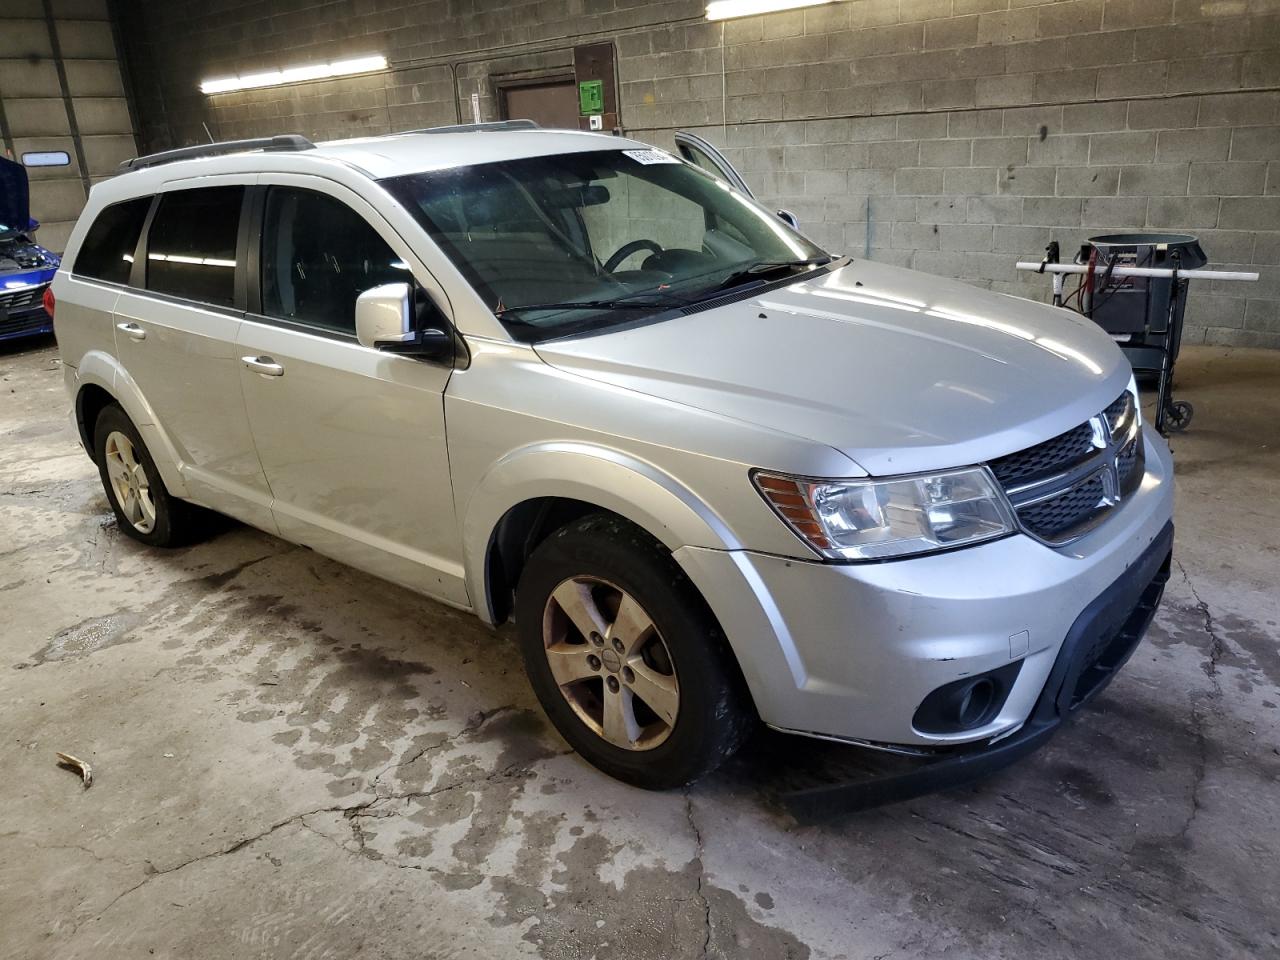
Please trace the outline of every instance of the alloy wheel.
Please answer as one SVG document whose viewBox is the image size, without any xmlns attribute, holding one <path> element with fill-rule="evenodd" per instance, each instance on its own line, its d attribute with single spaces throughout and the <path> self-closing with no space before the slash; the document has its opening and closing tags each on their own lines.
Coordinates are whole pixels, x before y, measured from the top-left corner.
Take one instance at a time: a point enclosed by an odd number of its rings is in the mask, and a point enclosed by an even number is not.
<svg viewBox="0 0 1280 960">
<path fill-rule="evenodd" d="M 670 736 L 679 714 L 680 688 L 669 649 L 652 620 L 635 598 L 614 584 L 595 577 L 579 576 L 562 581 L 548 598 L 543 617 L 543 637 L 546 656 L 559 691 L 583 723 L 605 741 L 623 750 L 640 751 L 656 748 Z"/>
<path fill-rule="evenodd" d="M 137 456 L 132 441 L 122 432 L 112 431 L 105 441 L 105 457 L 107 474 L 117 503 L 121 512 L 133 527 L 140 533 L 150 533 L 155 527 L 156 511 L 145 469 Z"/>
</svg>

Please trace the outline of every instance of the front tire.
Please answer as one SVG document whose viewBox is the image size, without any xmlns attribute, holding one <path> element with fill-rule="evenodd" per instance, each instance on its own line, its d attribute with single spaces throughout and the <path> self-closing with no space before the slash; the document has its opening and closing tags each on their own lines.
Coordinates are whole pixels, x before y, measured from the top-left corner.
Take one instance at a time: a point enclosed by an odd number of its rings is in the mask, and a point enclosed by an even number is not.
<svg viewBox="0 0 1280 960">
<path fill-rule="evenodd" d="M 622 781 L 651 790 L 682 786 L 715 769 L 736 751 L 753 727 L 754 712 L 730 650 L 710 610 L 666 550 L 639 528 L 610 514 L 594 514 L 561 528 L 541 543 L 527 561 L 516 596 L 517 629 L 527 672 L 540 704 L 563 737 L 593 766 Z"/>
<path fill-rule="evenodd" d="M 173 547 L 191 543 L 204 532 L 203 510 L 169 495 L 152 458 L 135 426 L 120 406 L 112 404 L 101 410 L 94 427 L 95 458 L 107 497 L 122 531 L 134 539 L 152 546 Z"/>
</svg>

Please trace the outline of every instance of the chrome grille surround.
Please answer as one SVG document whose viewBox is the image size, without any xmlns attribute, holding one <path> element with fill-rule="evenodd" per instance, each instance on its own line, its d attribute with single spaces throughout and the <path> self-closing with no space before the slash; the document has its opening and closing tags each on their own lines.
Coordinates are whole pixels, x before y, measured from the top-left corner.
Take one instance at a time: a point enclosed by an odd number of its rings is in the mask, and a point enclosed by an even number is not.
<svg viewBox="0 0 1280 960">
<path fill-rule="evenodd" d="M 1127 390 L 1101 412 L 1075 428 L 1042 443 L 991 462 L 989 466 L 1008 497 L 1023 532 L 1050 546 L 1063 546 L 1083 536 L 1103 522 L 1140 484 L 1145 460 L 1136 404 Z"/>
</svg>

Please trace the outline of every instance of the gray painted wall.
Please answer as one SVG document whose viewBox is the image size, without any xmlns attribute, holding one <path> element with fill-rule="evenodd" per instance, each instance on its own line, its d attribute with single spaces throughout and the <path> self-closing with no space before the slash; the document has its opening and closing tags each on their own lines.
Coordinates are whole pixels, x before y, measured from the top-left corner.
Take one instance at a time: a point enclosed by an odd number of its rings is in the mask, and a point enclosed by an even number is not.
<svg viewBox="0 0 1280 960">
<path fill-rule="evenodd" d="M 114 173 L 120 161 L 134 155 L 137 149 L 125 94 L 106 0 L 0 0 L 0 111 L 5 122 L 0 128 L 0 149 L 15 160 L 27 152 L 64 151 L 72 158 L 70 166 L 30 168 L 32 215 L 42 223 L 37 240 L 47 247 L 60 252 L 84 204 L 89 185 Z"/>
<path fill-rule="evenodd" d="M 120 7 L 146 149 L 204 141 L 203 122 L 221 139 L 289 131 L 330 139 L 455 121 L 458 104 L 469 119 L 471 93 L 480 93 L 486 120 L 495 115 L 494 83 L 559 70 L 572 63 L 572 44 L 611 39 L 617 45 L 621 121 L 627 133 L 664 144 L 676 128 L 691 128 L 723 145 L 767 202 L 797 211 L 807 232 L 832 248 L 1046 300 L 1048 283 L 1013 271 L 1015 259 L 1037 259 L 1050 238 L 1072 251 L 1086 237 L 1103 232 L 1182 229 L 1198 233 L 1215 265 L 1260 268 L 1261 283 L 1194 287 L 1188 315 L 1189 342 L 1280 346 L 1280 0 L 858 0 L 716 24 L 704 21 L 702 0 L 641 3 L 628 0 L 303 0 L 227 3 L 137 0 Z M 394 62 L 386 74 L 205 98 L 197 88 L 204 77 L 382 52 Z"/>
</svg>

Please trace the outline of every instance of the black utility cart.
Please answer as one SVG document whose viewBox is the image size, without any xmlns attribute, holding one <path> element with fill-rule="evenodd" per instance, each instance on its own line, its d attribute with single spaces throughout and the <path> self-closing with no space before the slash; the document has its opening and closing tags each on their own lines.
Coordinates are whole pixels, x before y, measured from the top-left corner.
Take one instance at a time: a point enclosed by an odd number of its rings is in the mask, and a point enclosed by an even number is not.
<svg viewBox="0 0 1280 960">
<path fill-rule="evenodd" d="M 1158 420 L 1163 413 L 1170 431 L 1180 431 L 1189 425 L 1195 410 L 1188 401 L 1173 401 L 1171 393 L 1174 367 L 1179 353 L 1189 281 L 1180 272 L 1204 267 L 1208 261 L 1196 237 L 1182 234 L 1134 233 L 1092 237 L 1076 256 L 1077 263 L 1091 263 L 1094 273 L 1085 275 L 1081 300 L 1081 312 L 1095 321 L 1119 343 L 1140 381 L 1155 381 L 1158 393 Z M 1162 268 L 1173 272 L 1171 276 L 1114 276 L 1114 267 Z"/>
<path fill-rule="evenodd" d="M 1072 264 L 1060 264 L 1058 243 L 1051 243 L 1040 263 L 1018 262 L 1017 268 L 1053 275 L 1053 304 L 1071 308 L 1096 322 L 1120 345 L 1140 381 L 1154 382 L 1157 388 L 1156 427 L 1161 433 L 1186 429 L 1195 411 L 1188 401 L 1173 401 L 1171 390 L 1174 367 L 1180 348 L 1187 295 L 1190 279 L 1257 280 L 1257 273 L 1203 270 L 1208 260 L 1196 237 L 1184 234 L 1134 233 L 1098 236 L 1090 239 L 1078 252 Z M 1079 282 L 1064 296 L 1064 277 L 1076 274 Z"/>
</svg>

